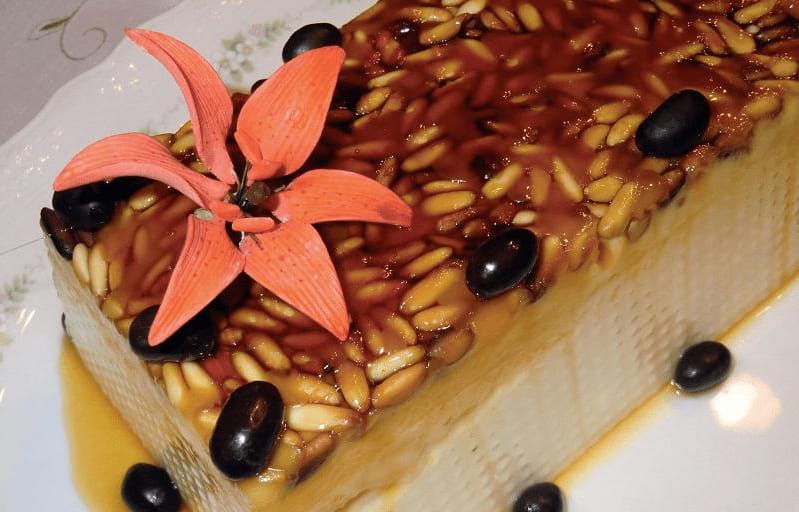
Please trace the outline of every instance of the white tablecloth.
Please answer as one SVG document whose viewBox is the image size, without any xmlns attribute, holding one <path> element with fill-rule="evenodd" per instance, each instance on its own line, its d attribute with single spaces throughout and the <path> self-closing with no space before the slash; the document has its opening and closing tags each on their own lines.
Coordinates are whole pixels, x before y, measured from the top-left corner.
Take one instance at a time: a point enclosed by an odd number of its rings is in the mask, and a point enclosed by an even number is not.
<svg viewBox="0 0 799 512">
<path fill-rule="evenodd" d="M 0 94 L 2 98 L 0 121 L 0 145 L 22 128 L 45 104 L 51 95 L 66 82 L 100 62 L 121 40 L 124 27 L 137 25 L 178 4 L 182 0 L 0 0 Z"/>
</svg>

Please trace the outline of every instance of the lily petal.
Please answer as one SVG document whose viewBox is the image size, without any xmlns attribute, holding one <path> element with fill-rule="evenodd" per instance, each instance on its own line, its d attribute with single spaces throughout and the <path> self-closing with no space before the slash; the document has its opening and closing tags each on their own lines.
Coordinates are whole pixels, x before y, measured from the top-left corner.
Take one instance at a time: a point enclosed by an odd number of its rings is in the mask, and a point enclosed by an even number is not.
<svg viewBox="0 0 799 512">
<path fill-rule="evenodd" d="M 269 206 L 275 216 L 283 222 L 292 220 L 310 223 L 333 221 L 364 221 L 408 226 L 411 224 L 412 210 L 403 200 L 388 188 L 374 180 L 358 174 L 342 170 L 318 169 L 306 173 L 293 180 L 286 190 L 274 195 Z"/>
<path fill-rule="evenodd" d="M 243 213 L 237 205 L 223 201 L 215 201 L 210 206 L 212 213 L 219 218 L 226 221 L 231 222 L 243 216 Z"/>
<path fill-rule="evenodd" d="M 209 178 L 189 169 L 179 162 L 161 143 L 149 136 L 141 133 L 126 133 L 105 138 L 88 146 L 75 155 L 54 180 L 53 189 L 59 191 L 104 180 L 127 176 L 139 176 L 159 181 L 174 188 L 199 205 L 207 208 L 212 202 L 223 198 L 230 188 L 223 183 Z"/>
<path fill-rule="evenodd" d="M 198 155 L 202 161 L 218 179 L 230 185 L 238 181 L 225 142 L 231 126 L 233 110 L 232 101 L 225 86 L 211 65 L 198 53 L 183 42 L 161 33 L 139 29 L 127 29 L 126 33 L 131 40 L 143 48 L 163 64 L 176 81 L 184 97 L 190 114 Z"/>
<path fill-rule="evenodd" d="M 340 47 L 323 47 L 302 54 L 284 65 L 259 87 L 247 101 L 239 114 L 236 130 L 257 141 L 260 151 L 254 151 L 250 144 L 245 144 L 242 151 L 250 162 L 256 163 L 263 158 L 282 164 L 285 175 L 294 172 L 305 162 L 317 143 L 322 131 L 345 52 Z M 244 140 L 237 135 L 237 140 Z"/>
<path fill-rule="evenodd" d="M 341 340 L 346 339 L 349 331 L 349 319 L 341 286 L 327 249 L 318 233 L 311 225 L 299 222 L 285 222 L 272 231 L 245 237 L 240 247 L 246 258 L 245 273 L 283 300 L 308 316 Z"/>
<path fill-rule="evenodd" d="M 247 184 L 248 186 L 257 181 L 265 180 L 273 177 L 279 174 L 282 169 L 281 164 L 267 160 L 261 160 L 252 165 L 247 174 Z"/>
<path fill-rule="evenodd" d="M 245 265 L 245 258 L 233 244 L 226 233 L 224 222 L 219 219 L 203 220 L 194 215 L 189 215 L 188 220 L 186 239 L 180 255 L 173 271 L 162 302 L 151 327 L 148 342 L 153 346 L 160 344 L 198 313 L 226 288 L 241 272 Z"/>
<path fill-rule="evenodd" d="M 239 130 L 234 133 L 234 138 L 241 151 L 247 158 L 248 162 L 259 162 L 262 158 L 260 147 L 258 141 L 246 132 Z"/>
<path fill-rule="evenodd" d="M 273 219 L 266 217 L 242 217 L 232 221 L 232 229 L 236 231 L 251 233 L 261 233 L 273 229 L 276 223 Z"/>
</svg>

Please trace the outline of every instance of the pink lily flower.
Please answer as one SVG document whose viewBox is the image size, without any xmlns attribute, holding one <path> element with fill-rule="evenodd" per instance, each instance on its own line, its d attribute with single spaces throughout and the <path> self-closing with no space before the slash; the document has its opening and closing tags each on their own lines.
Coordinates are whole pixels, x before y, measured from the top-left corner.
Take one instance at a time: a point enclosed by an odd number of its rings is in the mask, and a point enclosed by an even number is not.
<svg viewBox="0 0 799 512">
<path fill-rule="evenodd" d="M 348 171 L 331 169 L 313 169 L 294 179 L 287 188 L 269 197 L 270 217 L 248 217 L 236 204 L 228 201 L 239 181 L 225 143 L 232 126 L 233 108 L 228 91 L 210 64 L 189 46 L 166 35 L 151 31 L 128 29 L 127 36 L 158 59 L 176 80 L 187 104 L 192 122 L 198 156 L 217 180 L 204 176 L 183 165 L 160 143 L 144 133 L 126 133 L 105 138 L 81 150 L 57 176 L 52 187 L 57 191 L 124 176 L 140 176 L 168 184 L 202 208 L 188 217 L 186 239 L 148 336 L 151 346 L 161 343 L 204 308 L 242 272 L 297 309 L 342 340 L 347 338 L 350 321 L 341 285 L 325 245 L 312 224 L 333 221 L 362 221 L 410 226 L 412 209 L 393 192 L 371 179 Z M 246 184 L 297 172 L 314 149 L 322 131 L 344 55 L 342 48 L 326 47 L 306 52 L 281 67 L 255 91 L 242 108 L 233 134 L 249 165 Z M 225 228 L 227 223 L 245 235 L 237 247 L 230 239 Z"/>
</svg>

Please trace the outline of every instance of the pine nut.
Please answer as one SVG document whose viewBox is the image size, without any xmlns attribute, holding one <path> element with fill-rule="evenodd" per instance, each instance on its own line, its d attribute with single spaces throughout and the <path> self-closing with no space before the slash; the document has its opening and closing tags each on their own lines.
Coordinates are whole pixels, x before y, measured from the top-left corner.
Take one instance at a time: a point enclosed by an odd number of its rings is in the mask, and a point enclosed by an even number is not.
<svg viewBox="0 0 799 512">
<path fill-rule="evenodd" d="M 634 134 L 638 127 L 644 119 L 644 116 L 637 114 L 629 114 L 618 120 L 611 128 L 607 136 L 607 144 L 612 147 L 620 144 L 626 141 Z"/>
<path fill-rule="evenodd" d="M 243 307 L 234 311 L 230 316 L 230 321 L 234 326 L 257 329 L 275 333 L 279 333 L 285 330 L 285 324 L 273 318 L 262 311 L 251 307 Z"/>
<path fill-rule="evenodd" d="M 441 305 L 434 306 L 415 314 L 412 319 L 412 323 L 418 330 L 430 332 L 448 329 L 457 323 L 466 313 L 463 307 L 459 305 Z"/>
<path fill-rule="evenodd" d="M 593 118 L 598 123 L 610 124 L 615 122 L 628 112 L 630 108 L 629 102 L 624 101 L 620 101 L 616 102 L 608 103 L 597 108 L 593 112 Z"/>
<path fill-rule="evenodd" d="M 471 206 L 476 200 L 476 193 L 469 191 L 455 191 L 453 192 L 446 192 L 434 195 L 427 198 L 422 202 L 421 207 L 424 212 L 428 215 L 433 216 L 443 215 L 455 212 Z"/>
<path fill-rule="evenodd" d="M 105 258 L 104 246 L 100 241 L 91 248 L 88 259 L 89 280 L 92 291 L 97 297 L 104 297 L 108 290 L 108 264 Z"/>
<path fill-rule="evenodd" d="M 430 348 L 429 357 L 440 360 L 449 365 L 454 363 L 466 354 L 473 343 L 473 334 L 468 330 L 463 329 L 456 331 L 447 333 L 437 340 Z"/>
<path fill-rule="evenodd" d="M 247 335 L 246 340 L 247 345 L 259 361 L 268 368 L 279 370 L 287 370 L 291 368 L 291 362 L 276 342 L 270 337 L 261 333 L 252 333 Z"/>
<path fill-rule="evenodd" d="M 756 44 L 754 39 L 747 32 L 743 30 L 734 23 L 723 17 L 716 17 L 716 28 L 730 49 L 737 54 L 744 54 L 751 53 L 756 50 Z"/>
<path fill-rule="evenodd" d="M 413 394 L 421 385 L 424 381 L 427 373 L 427 369 L 425 363 L 417 363 L 417 364 L 396 373 L 375 387 L 372 394 L 372 405 L 377 409 L 386 408 L 400 403 Z"/>
<path fill-rule="evenodd" d="M 402 170 L 409 173 L 419 171 L 431 166 L 446 153 L 451 149 L 451 143 L 447 140 L 443 140 L 434 143 L 419 150 L 411 155 L 402 162 L 401 167 Z"/>
<path fill-rule="evenodd" d="M 446 267 L 433 272 L 417 283 L 404 294 L 399 310 L 407 314 L 411 314 L 416 313 L 434 304 L 442 294 L 461 280 L 463 276 L 463 272 L 459 269 L 452 267 Z"/>
<path fill-rule="evenodd" d="M 288 427 L 298 431 L 321 432 L 338 432 L 350 429 L 360 422 L 360 418 L 357 412 L 348 408 L 317 404 L 301 404 L 286 408 L 286 423 Z"/>
<path fill-rule="evenodd" d="M 553 157 L 553 176 L 554 180 L 560 187 L 566 196 L 571 200 L 575 202 L 581 202 L 583 199 L 583 192 L 582 188 L 576 180 L 567 164 L 559 157 Z"/>
<path fill-rule="evenodd" d="M 523 167 L 519 164 L 515 163 L 511 163 L 486 182 L 482 188 L 482 194 L 489 199 L 497 199 L 505 195 L 518 179 L 523 175 L 524 171 Z"/>
<path fill-rule="evenodd" d="M 616 194 L 623 184 L 621 179 L 611 176 L 607 176 L 591 182 L 585 189 L 585 194 L 591 201 L 600 202 L 608 202 L 612 201 Z"/>
<path fill-rule="evenodd" d="M 350 361 L 344 360 L 338 367 L 335 372 L 336 381 L 343 395 L 346 402 L 354 409 L 362 413 L 367 411 L 370 406 L 370 388 L 363 369 Z"/>
<path fill-rule="evenodd" d="M 528 3 L 521 3 L 517 8 L 517 14 L 522 24 L 528 31 L 533 32 L 543 27 L 543 20 L 537 8 Z"/>
<path fill-rule="evenodd" d="M 85 244 L 80 243 L 75 246 L 73 251 L 72 266 L 76 275 L 81 282 L 88 284 L 90 280 L 89 263 L 89 250 Z"/>
<path fill-rule="evenodd" d="M 634 204 L 638 194 L 638 185 L 634 182 L 627 182 L 621 187 L 612 201 L 606 213 L 601 219 L 598 230 L 599 235 L 605 238 L 612 238 L 621 234 L 626 229 L 631 217 Z"/>
<path fill-rule="evenodd" d="M 414 345 L 391 353 L 383 355 L 372 361 L 366 366 L 366 374 L 370 381 L 375 382 L 381 382 L 396 372 L 419 362 L 425 357 L 426 353 L 424 346 Z"/>
<path fill-rule="evenodd" d="M 405 265 L 400 271 L 400 276 L 408 278 L 414 278 L 426 274 L 450 258 L 453 253 L 453 249 L 449 247 L 440 247 L 422 255 Z"/>
</svg>

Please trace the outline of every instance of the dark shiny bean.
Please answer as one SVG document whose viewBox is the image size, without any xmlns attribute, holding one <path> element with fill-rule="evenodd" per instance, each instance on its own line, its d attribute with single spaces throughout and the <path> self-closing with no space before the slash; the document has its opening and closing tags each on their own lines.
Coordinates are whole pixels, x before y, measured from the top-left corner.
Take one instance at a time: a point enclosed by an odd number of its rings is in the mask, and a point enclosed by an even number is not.
<svg viewBox="0 0 799 512">
<path fill-rule="evenodd" d="M 231 479 L 240 479 L 254 476 L 264 469 L 272 453 L 283 424 L 284 404 L 278 389 L 269 382 L 255 381 L 240 387 L 233 392 L 221 411 L 210 440 L 210 453 L 213 461 L 219 470 Z"/>
<path fill-rule="evenodd" d="M 96 232 L 111 220 L 115 209 L 115 199 L 109 190 L 107 183 L 95 183 L 53 193 L 52 203 L 54 210 L 70 225 L 79 230 L 92 232 Z"/>
<path fill-rule="evenodd" d="M 123 478 L 121 489 L 122 499 L 132 512 L 176 512 L 180 509 L 182 498 L 177 488 L 166 471 L 160 467 L 144 463 L 139 463 L 130 467 Z"/>
<path fill-rule="evenodd" d="M 132 322 L 129 331 L 129 340 L 132 350 L 142 359 L 146 361 L 189 361 L 203 359 L 213 355 L 217 346 L 217 338 L 215 326 L 207 313 L 201 312 L 190 320 L 164 342 L 156 346 L 149 346 L 148 339 L 150 328 L 158 310 L 158 306 L 151 306 L 140 313 Z"/>
<path fill-rule="evenodd" d="M 674 385 L 684 392 L 697 392 L 706 390 L 715 386 L 724 381 L 728 374 L 732 363 L 732 356 L 727 347 L 717 341 L 703 341 L 687 348 L 683 353 L 678 361 L 673 379 Z"/>
<path fill-rule="evenodd" d="M 68 226 L 54 210 L 45 207 L 41 209 L 40 216 L 40 226 L 45 235 L 49 237 L 58 253 L 66 260 L 72 259 L 74 249 L 78 242 L 76 235 L 72 227 Z"/>
<path fill-rule="evenodd" d="M 513 508 L 513 512 L 561 512 L 563 509 L 563 500 L 561 492 L 558 486 L 553 483 L 547 482 L 535 484 L 525 489 L 519 496 L 515 502 Z"/>
<path fill-rule="evenodd" d="M 703 94 L 697 91 L 688 89 L 679 92 L 673 95 L 666 100 L 640 124 L 635 136 L 636 145 L 644 155 L 661 158 L 667 158 L 685 155 L 699 144 L 709 124 L 711 112 L 710 104 Z"/>
<path fill-rule="evenodd" d="M 106 183 L 105 191 L 112 200 L 126 200 L 141 188 L 153 182 L 152 180 L 140 177 L 120 177 Z"/>
<path fill-rule="evenodd" d="M 519 228 L 513 228 L 498 234 L 487 241 L 476 250 L 469 261 L 466 273 L 466 281 L 470 290 L 479 297 L 490 298 L 498 295 L 516 286 L 529 276 L 535 267 L 538 256 L 538 239 L 531 230 Z"/>
<path fill-rule="evenodd" d="M 419 41 L 419 25 L 411 21 L 402 19 L 395 22 L 388 27 L 394 38 L 402 47 L 406 54 L 414 53 L 422 49 L 423 47 Z"/>
<path fill-rule="evenodd" d="M 267 79 L 259 79 L 252 84 L 250 91 L 251 94 L 255 92 L 266 80 Z"/>
<path fill-rule="evenodd" d="M 342 34 L 336 26 L 328 23 L 314 23 L 302 27 L 293 33 L 287 41 L 282 51 L 283 62 L 287 62 L 301 54 L 310 50 L 326 46 L 340 46 L 342 42 Z"/>
</svg>

